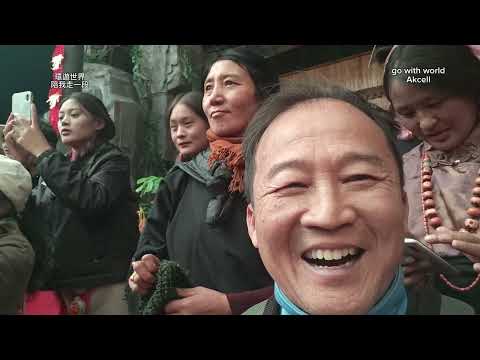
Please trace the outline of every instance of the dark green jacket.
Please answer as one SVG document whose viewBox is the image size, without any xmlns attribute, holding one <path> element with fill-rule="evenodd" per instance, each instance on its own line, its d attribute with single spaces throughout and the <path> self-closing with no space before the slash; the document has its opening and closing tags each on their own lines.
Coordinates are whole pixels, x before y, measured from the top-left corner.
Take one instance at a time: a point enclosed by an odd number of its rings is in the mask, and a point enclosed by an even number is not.
<svg viewBox="0 0 480 360">
<path fill-rule="evenodd" d="M 16 220 L 12 218 L 0 219 L 0 314 L 15 314 L 21 308 L 29 279 L 33 268 L 34 260 L 34 253 L 31 245 L 19 229 Z"/>
</svg>

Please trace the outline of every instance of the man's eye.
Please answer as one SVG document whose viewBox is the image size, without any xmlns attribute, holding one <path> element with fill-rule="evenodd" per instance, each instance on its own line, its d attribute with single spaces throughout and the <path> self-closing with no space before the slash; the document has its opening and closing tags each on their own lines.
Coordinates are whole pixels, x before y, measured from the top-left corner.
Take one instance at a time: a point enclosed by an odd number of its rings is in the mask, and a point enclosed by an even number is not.
<svg viewBox="0 0 480 360">
<path fill-rule="evenodd" d="M 204 86 L 204 91 L 207 92 L 212 90 L 212 85 L 210 84 L 208 84 Z"/>
<path fill-rule="evenodd" d="M 298 182 L 293 182 L 288 184 L 281 188 L 284 189 L 288 189 L 305 188 L 306 186 L 306 185 L 302 183 Z"/>
<path fill-rule="evenodd" d="M 345 183 L 352 182 L 358 182 L 365 181 L 376 180 L 376 177 L 366 174 L 356 174 L 348 177 L 344 180 Z"/>
<path fill-rule="evenodd" d="M 226 85 L 224 86 L 231 86 L 236 84 L 234 81 L 230 80 L 225 80 L 224 84 Z"/>
</svg>

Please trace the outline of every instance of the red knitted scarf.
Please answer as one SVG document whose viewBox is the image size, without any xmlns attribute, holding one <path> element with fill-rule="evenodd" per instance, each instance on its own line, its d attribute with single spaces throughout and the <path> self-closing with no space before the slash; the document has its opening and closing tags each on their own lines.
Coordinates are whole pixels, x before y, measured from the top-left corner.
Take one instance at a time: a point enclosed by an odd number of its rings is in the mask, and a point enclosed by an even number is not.
<svg viewBox="0 0 480 360">
<path fill-rule="evenodd" d="M 223 161 L 228 168 L 234 172 L 228 188 L 229 192 L 238 192 L 242 193 L 244 190 L 243 176 L 245 167 L 241 144 L 243 139 L 242 137 L 231 137 L 225 138 L 219 137 L 209 129 L 207 132 L 207 137 L 209 141 L 211 152 L 208 161 L 209 168 L 213 165 L 215 161 Z"/>
</svg>

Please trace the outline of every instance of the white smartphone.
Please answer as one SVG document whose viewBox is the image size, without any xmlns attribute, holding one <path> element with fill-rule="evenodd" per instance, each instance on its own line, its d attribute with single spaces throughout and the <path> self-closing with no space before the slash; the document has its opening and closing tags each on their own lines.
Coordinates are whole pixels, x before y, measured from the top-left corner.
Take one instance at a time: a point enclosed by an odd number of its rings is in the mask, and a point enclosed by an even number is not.
<svg viewBox="0 0 480 360">
<path fill-rule="evenodd" d="M 31 106 L 33 102 L 33 93 L 30 91 L 23 91 L 25 92 L 14 93 L 12 96 L 12 112 L 15 116 L 19 116 L 27 119 L 31 121 Z"/>
<path fill-rule="evenodd" d="M 459 270 L 445 260 L 426 245 L 420 241 L 415 239 L 409 238 L 405 238 L 404 242 L 405 246 L 405 250 L 406 255 L 414 255 L 415 257 L 419 257 L 430 260 L 433 266 L 434 270 L 440 273 L 451 275 L 457 275 L 460 273 Z"/>
</svg>

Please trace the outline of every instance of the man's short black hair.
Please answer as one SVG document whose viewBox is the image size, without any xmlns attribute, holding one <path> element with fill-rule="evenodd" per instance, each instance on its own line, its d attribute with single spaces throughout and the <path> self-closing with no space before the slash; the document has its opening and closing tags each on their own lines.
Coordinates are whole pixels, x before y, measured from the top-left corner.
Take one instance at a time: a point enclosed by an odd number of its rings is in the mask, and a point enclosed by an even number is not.
<svg viewBox="0 0 480 360">
<path fill-rule="evenodd" d="M 401 186 L 403 187 L 404 183 L 404 179 L 402 159 L 395 145 L 395 135 L 396 133 L 392 116 L 389 112 L 371 104 L 358 95 L 347 89 L 340 87 L 327 84 L 311 84 L 303 83 L 288 86 L 266 100 L 258 110 L 246 130 L 242 146 L 245 159 L 245 172 L 244 176 L 245 188 L 245 193 L 248 202 L 253 202 L 253 182 L 255 171 L 255 156 L 257 147 L 265 131 L 278 116 L 295 106 L 302 103 L 314 100 L 323 99 L 336 99 L 350 104 L 364 113 L 381 129 L 386 139 L 397 165 L 400 177 Z"/>
</svg>

